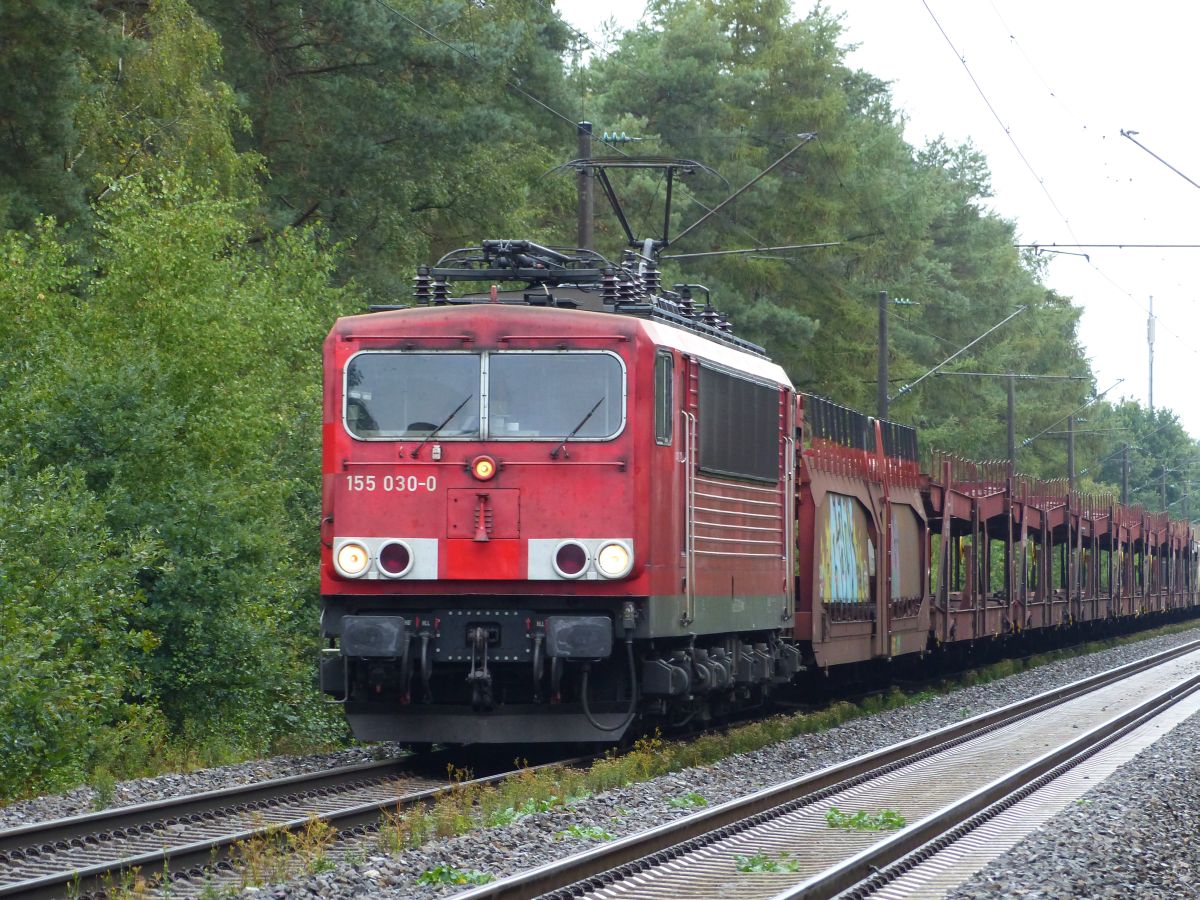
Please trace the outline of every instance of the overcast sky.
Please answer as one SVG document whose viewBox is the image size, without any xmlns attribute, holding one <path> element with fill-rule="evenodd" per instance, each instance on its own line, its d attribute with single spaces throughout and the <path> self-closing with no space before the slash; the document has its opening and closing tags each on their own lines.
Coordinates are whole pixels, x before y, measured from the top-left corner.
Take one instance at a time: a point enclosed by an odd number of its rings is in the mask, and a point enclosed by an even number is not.
<svg viewBox="0 0 1200 900">
<path fill-rule="evenodd" d="M 1138 132 L 1136 139 L 1188 177 L 1200 184 L 1200 104 L 1195 96 L 1199 83 L 1200 6 L 1156 0 L 1131 4 L 1089 0 L 832 0 L 825 6 L 844 17 L 847 43 L 859 44 L 849 62 L 891 82 L 895 106 L 907 116 L 906 138 L 917 147 L 939 134 L 955 144 L 969 141 L 987 156 L 993 177 L 994 209 L 1016 223 L 1020 241 L 1043 244 L 1200 244 L 1200 190 L 1121 134 L 1122 129 Z M 1147 404 L 1149 375 L 1147 324 L 1151 296 L 1157 321 L 1154 355 L 1154 404 L 1175 410 L 1192 436 L 1200 436 L 1200 361 L 1195 334 L 1200 320 L 1200 249 L 1112 249 L 1087 247 L 1051 257 L 1048 284 L 1084 308 L 1080 334 L 1102 391 L 1124 379 L 1107 397 L 1129 396 Z M 575 0 L 558 0 L 555 7 L 576 27 L 601 44 L 601 24 L 609 15 L 626 28 L 637 22 L 644 5 L 640 0 L 618 0 L 604 5 Z M 799 16 L 812 7 L 800 3 Z"/>
</svg>

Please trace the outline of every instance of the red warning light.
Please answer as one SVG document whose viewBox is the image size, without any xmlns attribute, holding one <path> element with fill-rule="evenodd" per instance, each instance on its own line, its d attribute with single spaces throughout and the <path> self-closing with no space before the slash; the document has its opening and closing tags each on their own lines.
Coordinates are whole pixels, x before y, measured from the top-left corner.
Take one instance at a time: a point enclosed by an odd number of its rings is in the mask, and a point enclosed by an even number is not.
<svg viewBox="0 0 1200 900">
<path fill-rule="evenodd" d="M 473 476 L 480 481 L 488 481 L 494 477 L 498 468 L 494 459 L 488 456 L 478 456 L 471 464 L 470 470 Z"/>
</svg>

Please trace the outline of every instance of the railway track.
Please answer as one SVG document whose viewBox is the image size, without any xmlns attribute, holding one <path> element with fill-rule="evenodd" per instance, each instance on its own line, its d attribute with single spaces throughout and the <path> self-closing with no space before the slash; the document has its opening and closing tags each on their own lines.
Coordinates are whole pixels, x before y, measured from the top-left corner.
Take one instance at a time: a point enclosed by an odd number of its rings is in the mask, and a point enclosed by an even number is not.
<svg viewBox="0 0 1200 900">
<path fill-rule="evenodd" d="M 895 896 L 911 896 L 923 870 L 945 879 L 946 864 L 920 866 L 912 851 L 931 857 L 931 849 L 952 843 L 943 833 L 951 828 L 980 837 L 960 822 L 980 817 L 983 806 L 1005 805 L 1000 787 L 975 797 L 956 774 L 966 767 L 976 783 L 999 770 L 946 761 L 948 752 L 983 752 L 994 761 L 1009 759 L 1002 732 L 1028 726 L 1034 717 L 1057 718 L 1070 737 L 1112 737 L 1200 683 L 1200 677 L 1174 687 L 1167 698 L 1141 700 L 1143 708 L 1096 692 L 1139 674 L 1153 682 L 1153 670 L 1173 661 L 1200 673 L 1200 645 L 1198 641 L 848 762 L 471 892 L 467 897 L 534 897 L 573 885 L 570 896 L 647 897 L 660 896 L 829 896 L 876 872 L 873 887 Z M 282 832 L 302 831 L 316 819 L 330 824 L 341 838 L 374 830 L 384 812 L 431 799 L 449 788 L 444 774 L 445 758 L 430 756 L 357 765 L 0 831 L 0 898 L 82 896 L 110 891 L 132 870 L 172 880 L 230 876 L 235 845 Z M 831 805 L 848 810 L 882 807 L 899 808 L 913 824 L 896 833 L 879 835 L 830 830 L 823 817 Z M 1124 703 L 1128 721 L 1085 727 L 1062 718 L 1061 703 L 1091 697 L 1093 720 Z M 1034 756 L 1042 778 L 1071 754 L 1092 753 L 1077 742 L 1068 749 Z M 785 864 L 788 872 L 739 872 L 735 860 L 739 857 Z M 1004 783 L 1011 793 L 1026 782 L 1014 777 Z M 477 780 L 492 783 L 512 773 L 504 772 Z M 911 784 L 922 785 L 921 797 L 913 799 Z M 900 894 L 886 882 L 899 876 Z"/>
<path fill-rule="evenodd" d="M 340 837 L 375 829 L 384 813 L 435 799 L 439 794 L 474 782 L 451 785 L 446 779 L 444 754 L 437 754 L 367 763 L 98 812 L 0 831 L 0 898 L 46 898 L 107 893 L 135 871 L 167 880 L 202 879 L 214 872 L 231 872 L 235 846 L 310 827 L 314 819 L 334 827 Z M 493 783 L 512 773 L 501 772 L 474 780 L 479 783 Z"/>
<path fill-rule="evenodd" d="M 1200 707 L 1200 641 L 1192 643 L 1063 687 L 696 814 L 461 894 L 459 900 L 512 900 L 535 897 L 652 898 L 807 898 L 868 895 L 909 896 L 939 892 L 934 887 L 955 866 L 944 858 L 973 843 L 997 855 L 994 832 L 1012 826 L 1004 817 L 1031 817 L 1021 810 L 1068 775 L 1145 732 L 1147 724 L 1178 706 Z M 903 817 L 904 823 L 894 831 L 862 831 L 832 826 L 827 814 L 835 807 L 845 813 L 886 811 Z"/>
</svg>

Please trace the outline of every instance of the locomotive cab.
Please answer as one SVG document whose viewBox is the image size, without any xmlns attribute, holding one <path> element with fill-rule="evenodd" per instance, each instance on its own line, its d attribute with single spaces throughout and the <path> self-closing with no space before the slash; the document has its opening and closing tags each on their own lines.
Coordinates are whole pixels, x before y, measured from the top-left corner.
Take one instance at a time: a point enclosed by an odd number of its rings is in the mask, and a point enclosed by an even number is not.
<svg viewBox="0 0 1200 900">
<path fill-rule="evenodd" d="M 381 313 L 339 321 L 325 346 L 327 367 L 322 628 L 330 643 L 322 663 L 322 688 L 345 706 L 356 734 L 364 738 L 430 742 L 566 740 L 573 729 L 607 738 L 626 721 L 634 686 L 626 643 L 636 625 L 636 598 L 645 596 L 647 542 L 636 509 L 633 481 L 640 427 L 629 420 L 630 394 L 636 390 L 635 330 L 615 316 L 488 304 Z M 562 705 L 567 715 L 530 731 L 528 713 Z"/>
</svg>

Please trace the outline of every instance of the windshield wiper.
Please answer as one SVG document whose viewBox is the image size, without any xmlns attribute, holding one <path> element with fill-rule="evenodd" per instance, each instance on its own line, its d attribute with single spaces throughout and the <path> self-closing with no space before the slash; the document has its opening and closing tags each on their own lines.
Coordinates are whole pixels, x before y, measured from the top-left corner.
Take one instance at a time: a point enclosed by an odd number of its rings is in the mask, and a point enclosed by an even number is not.
<svg viewBox="0 0 1200 900">
<path fill-rule="evenodd" d="M 564 451 L 566 443 L 578 433 L 590 419 L 605 399 L 602 395 L 569 434 L 565 436 L 560 444 L 550 452 L 550 459 L 557 459 L 560 452 L 562 452 L 565 458 L 569 458 L 569 452 Z"/>
<path fill-rule="evenodd" d="M 412 450 L 410 456 L 415 459 L 424 445 L 438 434 L 455 416 L 467 403 L 472 398 L 473 394 L 468 394 L 448 416 L 438 425 L 424 437 L 420 443 Z"/>
</svg>

